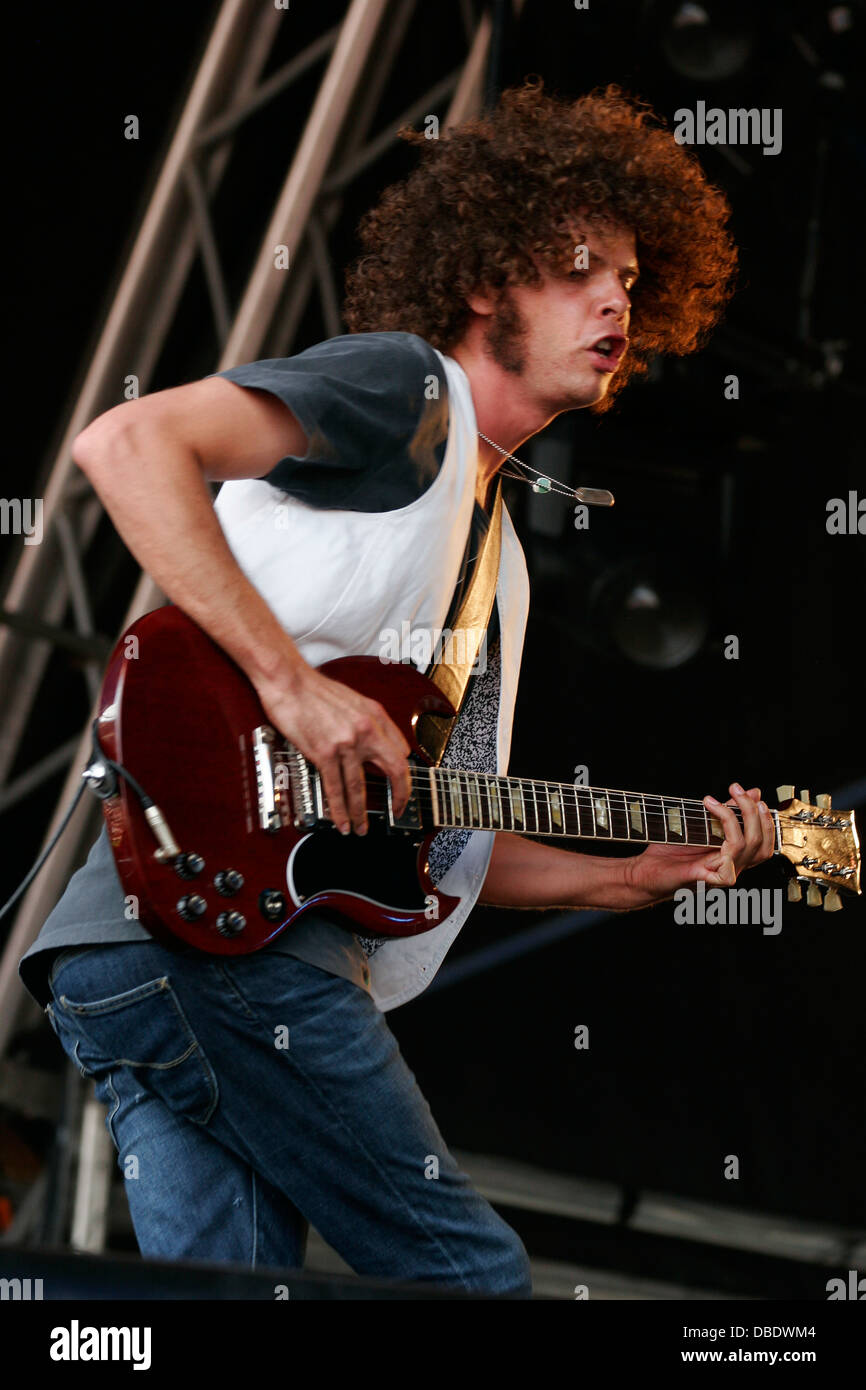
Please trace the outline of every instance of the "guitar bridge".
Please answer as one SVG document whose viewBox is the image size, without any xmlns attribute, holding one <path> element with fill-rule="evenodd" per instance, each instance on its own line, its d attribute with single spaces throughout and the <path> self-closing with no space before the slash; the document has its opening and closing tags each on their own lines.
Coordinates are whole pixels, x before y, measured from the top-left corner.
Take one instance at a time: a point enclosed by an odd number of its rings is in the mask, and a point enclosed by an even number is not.
<svg viewBox="0 0 866 1390">
<path fill-rule="evenodd" d="M 320 820 L 324 819 L 321 792 L 321 782 L 317 772 L 302 753 L 294 745 L 286 744 L 286 762 L 292 805 L 292 822 L 296 828 L 311 828 Z"/>
<path fill-rule="evenodd" d="M 321 790 L 318 775 L 298 749 L 287 742 L 280 761 L 275 760 L 276 732 L 271 726 L 263 725 L 253 730 L 252 738 L 256 778 L 259 823 L 261 828 L 273 833 L 291 824 L 297 827 L 312 827 L 322 817 Z"/>
</svg>

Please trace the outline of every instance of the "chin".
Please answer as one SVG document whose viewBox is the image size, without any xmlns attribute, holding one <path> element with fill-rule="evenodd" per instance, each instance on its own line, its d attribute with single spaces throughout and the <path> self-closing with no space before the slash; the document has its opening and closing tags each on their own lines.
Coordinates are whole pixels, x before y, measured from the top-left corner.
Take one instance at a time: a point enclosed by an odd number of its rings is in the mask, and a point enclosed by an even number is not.
<svg viewBox="0 0 866 1390">
<path fill-rule="evenodd" d="M 575 394 L 575 399 L 572 408 L 588 407 L 597 404 L 604 399 L 607 394 L 609 384 L 607 380 L 599 379 L 598 381 L 586 386 L 579 392 Z"/>
</svg>

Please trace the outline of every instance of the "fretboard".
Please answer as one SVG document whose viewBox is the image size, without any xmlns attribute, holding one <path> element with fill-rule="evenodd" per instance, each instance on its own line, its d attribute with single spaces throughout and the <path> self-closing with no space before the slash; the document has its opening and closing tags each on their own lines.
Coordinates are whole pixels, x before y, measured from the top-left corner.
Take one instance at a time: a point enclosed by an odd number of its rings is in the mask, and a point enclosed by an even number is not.
<svg viewBox="0 0 866 1390">
<path fill-rule="evenodd" d="M 555 837 L 705 846 L 719 843 L 724 837 L 722 826 L 698 800 L 491 775 L 441 767 L 424 769 L 415 779 L 415 793 L 424 823 L 441 828 L 459 827 Z"/>
</svg>

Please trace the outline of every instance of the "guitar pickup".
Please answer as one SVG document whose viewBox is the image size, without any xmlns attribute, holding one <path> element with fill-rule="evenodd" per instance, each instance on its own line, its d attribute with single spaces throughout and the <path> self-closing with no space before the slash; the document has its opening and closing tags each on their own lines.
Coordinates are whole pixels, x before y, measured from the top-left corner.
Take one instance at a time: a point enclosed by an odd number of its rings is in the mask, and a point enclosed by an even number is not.
<svg viewBox="0 0 866 1390">
<path fill-rule="evenodd" d="M 410 832 L 423 830 L 422 821 L 416 793 L 412 793 L 403 812 L 399 817 L 395 817 L 392 801 L 392 788 L 389 780 L 387 788 L 387 800 L 389 824 L 392 829 Z"/>
</svg>

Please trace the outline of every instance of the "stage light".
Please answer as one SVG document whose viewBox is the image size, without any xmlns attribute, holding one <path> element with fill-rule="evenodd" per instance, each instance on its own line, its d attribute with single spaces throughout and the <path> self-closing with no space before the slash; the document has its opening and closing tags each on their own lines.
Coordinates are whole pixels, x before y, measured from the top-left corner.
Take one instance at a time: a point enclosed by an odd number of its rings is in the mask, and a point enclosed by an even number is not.
<svg viewBox="0 0 866 1390">
<path fill-rule="evenodd" d="M 695 81 L 714 81 L 726 79 L 741 71 L 751 55 L 754 41 L 747 10 L 743 5 L 727 3 L 724 7 L 718 4 L 679 3 L 668 7 L 661 44 L 663 52 L 676 72 Z"/>
<path fill-rule="evenodd" d="M 690 660 L 703 648 L 709 629 L 708 613 L 701 597 L 689 591 L 678 577 L 649 561 L 637 561 L 606 572 L 595 582 L 588 598 L 594 628 L 607 647 L 612 647 L 624 658 L 638 665 L 660 670 L 677 668 Z"/>
</svg>

